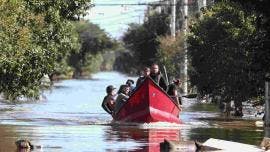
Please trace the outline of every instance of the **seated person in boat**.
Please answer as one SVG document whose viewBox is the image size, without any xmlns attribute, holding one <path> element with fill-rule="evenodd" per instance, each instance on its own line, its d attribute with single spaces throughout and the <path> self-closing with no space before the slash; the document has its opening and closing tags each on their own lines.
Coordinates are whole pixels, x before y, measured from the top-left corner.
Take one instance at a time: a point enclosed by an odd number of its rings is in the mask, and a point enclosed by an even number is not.
<svg viewBox="0 0 270 152">
<path fill-rule="evenodd" d="M 151 65 L 150 77 L 165 91 L 167 90 L 167 84 L 161 73 L 159 69 L 159 66 L 155 63 Z"/>
<path fill-rule="evenodd" d="M 181 96 L 179 92 L 178 94 L 178 89 L 179 89 L 181 85 L 181 81 L 178 79 L 172 81 L 174 82 L 172 83 L 168 86 L 168 89 L 167 94 L 177 103 L 179 108 L 180 108 L 182 104 L 181 100 Z"/>
<path fill-rule="evenodd" d="M 141 83 L 142 85 L 142 83 L 145 79 L 147 77 L 150 75 L 150 68 L 149 67 L 145 67 L 142 74 L 138 79 L 136 83 L 136 89 Z"/>
<path fill-rule="evenodd" d="M 129 93 L 130 89 L 129 86 L 125 85 L 121 85 L 119 89 L 117 99 L 116 97 L 116 102 L 114 110 L 116 114 L 117 113 L 123 105 L 128 99 L 129 97 Z"/>
<path fill-rule="evenodd" d="M 107 95 L 104 98 L 102 104 L 102 108 L 108 113 L 112 115 L 113 113 L 113 112 L 115 105 L 116 89 L 114 86 L 110 85 L 108 87 L 107 85 L 106 91 Z"/>
<path fill-rule="evenodd" d="M 126 82 L 126 84 L 130 89 L 129 88 L 130 92 L 129 90 L 129 97 L 131 95 L 135 88 L 133 85 L 134 83 L 134 81 L 130 79 L 129 78 Z"/>
</svg>

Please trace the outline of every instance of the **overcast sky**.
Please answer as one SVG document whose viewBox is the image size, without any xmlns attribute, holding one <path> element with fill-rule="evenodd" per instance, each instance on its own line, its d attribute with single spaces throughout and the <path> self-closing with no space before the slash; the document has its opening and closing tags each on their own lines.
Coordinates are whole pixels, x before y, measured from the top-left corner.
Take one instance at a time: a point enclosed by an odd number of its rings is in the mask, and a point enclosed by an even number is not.
<svg viewBox="0 0 270 152">
<path fill-rule="evenodd" d="M 141 23 L 143 22 L 144 12 L 146 10 L 146 6 L 144 5 L 114 5 L 117 4 L 129 4 L 148 3 L 154 1 L 159 1 L 157 0 L 92 0 L 92 4 L 97 4 L 89 10 L 89 14 L 84 18 L 88 20 L 89 20 L 93 23 L 100 25 L 100 27 L 106 31 L 111 37 L 116 38 L 120 38 L 124 32 L 127 28 L 129 23 Z M 107 6 L 105 6 L 102 4 L 111 4 Z"/>
</svg>

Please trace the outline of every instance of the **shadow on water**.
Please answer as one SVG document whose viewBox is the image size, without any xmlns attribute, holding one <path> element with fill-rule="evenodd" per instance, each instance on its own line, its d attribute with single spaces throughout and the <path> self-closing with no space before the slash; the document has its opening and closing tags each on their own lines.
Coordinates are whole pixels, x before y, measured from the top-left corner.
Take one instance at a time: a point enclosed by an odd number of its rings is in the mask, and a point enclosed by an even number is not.
<svg viewBox="0 0 270 152">
<path fill-rule="evenodd" d="M 16 127 L 12 126 L 0 125 L 0 151 L 3 152 L 7 152 L 12 150 L 12 148 L 14 152 L 16 148 L 14 142 L 16 141 L 16 137 L 18 137 L 18 135 L 15 130 L 17 129 Z"/>
</svg>

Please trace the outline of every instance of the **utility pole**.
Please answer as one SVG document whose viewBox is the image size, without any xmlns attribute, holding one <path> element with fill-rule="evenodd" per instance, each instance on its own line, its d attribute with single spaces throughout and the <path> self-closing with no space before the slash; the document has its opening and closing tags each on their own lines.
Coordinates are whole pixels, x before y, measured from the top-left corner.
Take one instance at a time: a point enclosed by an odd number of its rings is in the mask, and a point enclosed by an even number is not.
<svg viewBox="0 0 270 152">
<path fill-rule="evenodd" d="M 207 0 L 203 0 L 203 7 L 206 7 L 207 5 Z"/>
<path fill-rule="evenodd" d="M 198 8 L 198 12 L 202 13 L 201 12 L 201 8 L 203 8 L 207 6 L 207 0 L 197 0 Z"/>
<path fill-rule="evenodd" d="M 187 70 L 188 66 L 187 51 L 188 53 L 187 44 L 187 40 L 186 40 L 188 25 L 188 0 L 183 0 L 184 12 L 183 30 L 185 38 L 184 43 L 184 50 L 185 54 L 184 61 L 184 87 L 183 85 L 184 89 L 183 87 L 184 94 L 188 94 L 188 75 Z"/>
<path fill-rule="evenodd" d="M 270 100 L 269 102 L 270 98 L 270 74 L 268 74 L 270 73 L 266 74 L 265 79 L 265 107 L 264 122 L 264 126 L 266 127 L 270 127 Z"/>
<path fill-rule="evenodd" d="M 175 37 L 175 29 L 176 15 L 176 0 L 172 0 L 172 10 L 171 14 L 172 12 L 171 16 L 172 14 L 171 25 L 171 34 L 173 37 L 174 39 Z"/>
</svg>

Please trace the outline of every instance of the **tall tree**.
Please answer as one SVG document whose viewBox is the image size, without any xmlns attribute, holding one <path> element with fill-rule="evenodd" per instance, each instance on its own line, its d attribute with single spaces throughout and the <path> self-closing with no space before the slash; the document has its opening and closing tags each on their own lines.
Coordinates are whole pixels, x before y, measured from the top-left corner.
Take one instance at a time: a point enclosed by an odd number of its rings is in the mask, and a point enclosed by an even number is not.
<svg viewBox="0 0 270 152">
<path fill-rule="evenodd" d="M 265 79 L 264 78 L 266 74 L 266 73 L 270 73 L 270 61 L 269 63 L 270 57 L 270 11 L 269 7 L 270 5 L 270 1 L 268 0 L 252 1 L 254 0 L 230 0 L 232 1 L 239 4 L 243 7 L 246 12 L 253 13 L 254 16 L 256 16 L 256 26 L 257 32 L 252 41 L 250 42 L 249 47 L 253 49 L 252 56 L 253 54 L 252 63 L 252 70 L 254 74 L 254 80 L 258 83 L 257 88 L 261 90 L 261 91 L 264 90 L 264 83 Z"/>
<path fill-rule="evenodd" d="M 62 0 L 58 1 L 48 1 L 44 0 L 40 1 L 36 1 L 20 0 L 16 1 L 2 0 L 0 3 L 0 60 L 0 92 L 10 99 L 14 99 L 19 96 L 37 97 L 38 96 L 41 84 L 41 78 L 46 74 L 50 74 L 57 69 L 59 63 L 63 61 L 68 52 L 78 46 L 76 35 L 73 35 L 73 28 L 69 21 L 79 17 L 79 16 L 83 15 L 90 4 L 90 0 L 76 1 L 66 1 Z"/>
<path fill-rule="evenodd" d="M 184 56 L 185 54 L 183 46 L 184 40 L 183 34 L 182 36 L 181 33 L 178 33 L 175 38 L 171 36 L 163 36 L 158 38 L 158 39 L 160 43 L 157 55 L 158 59 L 157 59 L 159 64 L 165 66 L 167 70 L 168 75 L 170 78 L 170 80 L 172 76 L 175 76 L 183 78 L 184 76 L 182 75 L 183 73 Z"/>
<path fill-rule="evenodd" d="M 130 24 L 129 28 L 123 37 L 123 40 L 127 48 L 130 49 L 136 60 L 137 65 L 141 66 L 142 65 L 148 65 L 152 63 L 157 61 L 157 52 L 159 45 L 158 36 L 165 36 L 168 32 L 169 34 L 169 18 L 167 14 L 163 13 L 156 13 L 151 16 L 148 17 L 147 21 L 142 24 L 143 25 L 135 24 Z"/>
<path fill-rule="evenodd" d="M 24 0 L 25 4 L 28 9 L 36 14 L 43 14 L 47 32 L 41 40 L 40 45 L 46 48 L 50 52 L 54 53 L 50 53 L 52 66 L 53 66 L 53 70 L 50 75 L 61 73 L 65 71 L 67 57 L 71 51 L 80 49 L 79 48 L 78 35 L 74 31 L 74 27 L 71 21 L 78 21 L 82 16 L 86 15 L 86 11 L 89 9 L 91 0 L 72 0 L 68 1 L 64 0 L 50 1 L 44 0 L 36 1 L 28 0 Z"/>
<path fill-rule="evenodd" d="M 216 4 L 203 12 L 202 18 L 191 26 L 191 33 L 188 38 L 189 48 L 189 56 L 192 68 L 189 73 L 191 84 L 197 86 L 199 92 L 203 95 L 220 96 L 223 101 L 228 102 L 232 100 L 235 101 L 236 110 L 240 116 L 241 114 L 241 110 L 242 102 L 257 94 L 256 89 L 253 74 L 250 68 L 252 57 L 252 53 L 253 49 L 249 47 L 249 43 L 253 39 L 256 32 L 255 22 L 256 17 L 252 15 L 248 15 L 243 9 L 243 8 L 235 3 L 224 1 Z"/>
</svg>

